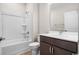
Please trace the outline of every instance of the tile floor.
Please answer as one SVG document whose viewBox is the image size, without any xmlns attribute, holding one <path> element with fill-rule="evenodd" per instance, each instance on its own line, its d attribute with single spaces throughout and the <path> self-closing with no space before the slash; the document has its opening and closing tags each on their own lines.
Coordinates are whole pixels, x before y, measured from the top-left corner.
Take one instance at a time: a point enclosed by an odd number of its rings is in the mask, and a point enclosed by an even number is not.
<svg viewBox="0 0 79 59">
<path fill-rule="evenodd" d="M 19 55 L 32 55 L 32 51 L 30 51 L 26 52 Z"/>
</svg>

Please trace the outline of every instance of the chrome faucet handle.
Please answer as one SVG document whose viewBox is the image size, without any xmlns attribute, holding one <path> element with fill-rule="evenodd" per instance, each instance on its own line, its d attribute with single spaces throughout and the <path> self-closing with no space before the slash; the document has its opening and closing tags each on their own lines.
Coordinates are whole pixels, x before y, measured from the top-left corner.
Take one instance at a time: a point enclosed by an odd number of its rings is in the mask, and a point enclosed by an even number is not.
<svg viewBox="0 0 79 59">
<path fill-rule="evenodd" d="M 67 30 L 63 30 L 66 32 L 67 32 Z"/>
<path fill-rule="evenodd" d="M 2 38 L 2 40 L 5 40 L 5 38 Z"/>
<path fill-rule="evenodd" d="M 26 33 L 29 34 L 29 31 Z"/>
</svg>

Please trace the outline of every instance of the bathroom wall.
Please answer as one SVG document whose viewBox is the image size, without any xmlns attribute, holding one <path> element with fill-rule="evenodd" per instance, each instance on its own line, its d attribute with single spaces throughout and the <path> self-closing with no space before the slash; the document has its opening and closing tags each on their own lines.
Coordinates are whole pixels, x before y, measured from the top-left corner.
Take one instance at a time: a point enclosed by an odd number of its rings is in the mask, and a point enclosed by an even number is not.
<svg viewBox="0 0 79 59">
<path fill-rule="evenodd" d="M 35 39 L 36 41 L 38 34 L 38 23 L 39 25 L 38 20 L 38 7 L 39 9 L 38 4 L 33 4 L 33 39 Z"/>
<path fill-rule="evenodd" d="M 55 30 L 59 28 L 61 28 L 62 31 L 64 28 L 64 12 L 74 11 L 78 11 L 79 7 L 79 4 L 75 3 L 77 4 L 74 3 L 70 4 L 66 4 L 62 3 L 64 4 L 52 4 L 51 9 L 51 16 L 50 14 L 51 18 L 51 30 Z M 56 26 L 57 23 L 58 26 Z M 53 7 L 53 5 L 54 5 L 54 6 Z"/>
<path fill-rule="evenodd" d="M 25 4 L 15 3 L 4 3 L 0 4 L 0 11 L 6 13 L 10 14 L 19 15 L 23 16 L 25 12 L 25 7 L 26 5 Z"/>
<path fill-rule="evenodd" d="M 50 30 L 49 19 L 49 5 L 46 3 L 41 3 L 39 6 L 39 33 L 45 33 L 49 31 Z"/>
</svg>

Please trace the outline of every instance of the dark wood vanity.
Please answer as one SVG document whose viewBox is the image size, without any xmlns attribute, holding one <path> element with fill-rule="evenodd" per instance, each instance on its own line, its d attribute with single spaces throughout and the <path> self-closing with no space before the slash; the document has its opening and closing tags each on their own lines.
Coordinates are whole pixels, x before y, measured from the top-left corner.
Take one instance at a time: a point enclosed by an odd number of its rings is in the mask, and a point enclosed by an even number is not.
<svg viewBox="0 0 79 59">
<path fill-rule="evenodd" d="M 78 46 L 77 48 L 78 43 L 76 42 L 68 41 L 56 38 L 44 36 L 40 35 L 40 55 L 68 55 L 77 54 L 78 50 L 77 51 Z"/>
</svg>

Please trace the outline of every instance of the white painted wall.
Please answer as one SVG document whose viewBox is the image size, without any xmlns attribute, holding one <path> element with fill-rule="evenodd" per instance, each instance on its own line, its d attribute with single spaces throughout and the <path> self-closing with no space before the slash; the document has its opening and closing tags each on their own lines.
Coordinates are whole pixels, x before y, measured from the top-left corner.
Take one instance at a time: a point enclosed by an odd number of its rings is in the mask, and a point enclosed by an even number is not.
<svg viewBox="0 0 79 59">
<path fill-rule="evenodd" d="M 17 3 L 4 3 L 0 4 L 0 11 L 6 13 L 11 14 L 24 16 L 25 10 L 26 5 L 25 4 Z"/>
<path fill-rule="evenodd" d="M 39 33 L 45 33 L 49 31 L 50 30 L 49 21 L 49 7 L 47 3 L 41 3 L 39 6 Z"/>
<path fill-rule="evenodd" d="M 38 20 L 38 7 L 39 9 L 38 4 L 33 4 L 33 39 L 35 39 L 36 40 L 38 36 L 38 23 L 39 25 Z"/>
<path fill-rule="evenodd" d="M 60 3 L 59 4 L 53 4 L 51 5 L 51 30 L 57 30 L 58 28 L 61 28 L 62 31 L 64 29 L 64 14 L 65 12 L 70 12 L 70 11 L 78 11 L 79 8 L 79 4 L 75 4 L 76 3 L 68 4 L 68 3 L 63 3 L 63 4 L 60 4 Z M 58 26 L 56 27 L 55 24 L 57 24 Z M 59 26 L 59 25 L 61 25 Z M 62 26 L 61 26 L 62 25 Z"/>
</svg>

